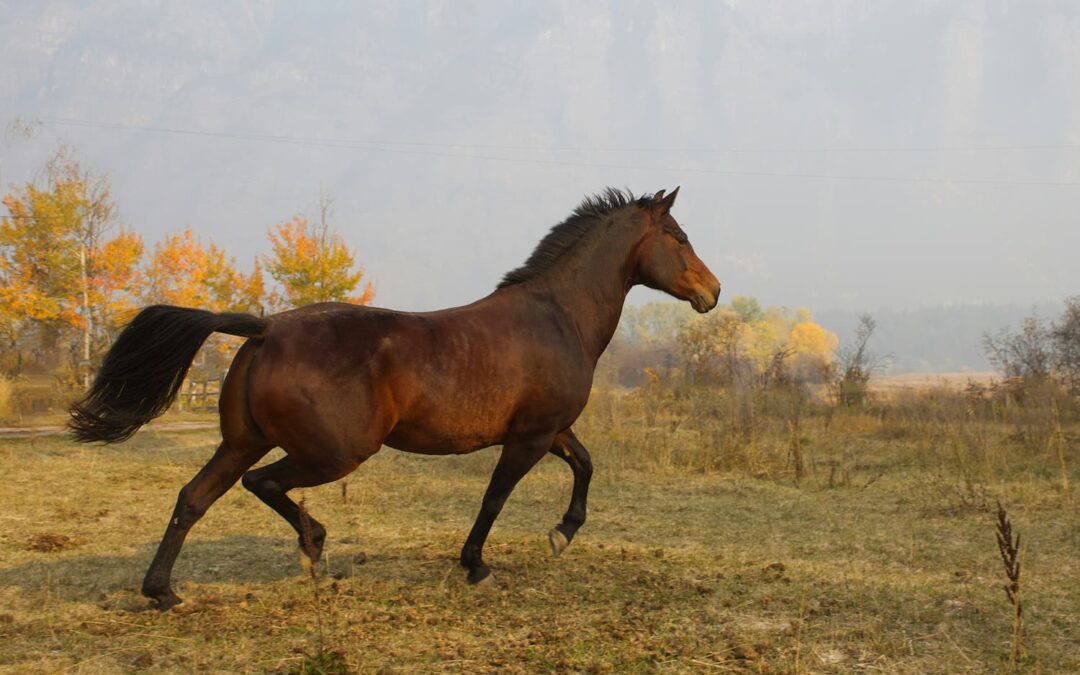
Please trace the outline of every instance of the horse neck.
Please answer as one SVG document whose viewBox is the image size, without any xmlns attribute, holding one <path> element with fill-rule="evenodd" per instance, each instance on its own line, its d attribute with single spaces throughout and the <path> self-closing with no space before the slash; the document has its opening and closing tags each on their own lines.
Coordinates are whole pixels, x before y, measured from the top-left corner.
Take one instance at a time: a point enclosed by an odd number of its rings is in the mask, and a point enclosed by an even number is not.
<svg viewBox="0 0 1080 675">
<path fill-rule="evenodd" d="M 617 223 L 610 223 L 608 232 L 596 237 L 568 255 L 563 263 L 544 276 L 544 285 L 571 319 L 589 356 L 595 364 L 615 333 L 631 283 L 637 244 L 640 239 L 638 228 Z"/>
</svg>

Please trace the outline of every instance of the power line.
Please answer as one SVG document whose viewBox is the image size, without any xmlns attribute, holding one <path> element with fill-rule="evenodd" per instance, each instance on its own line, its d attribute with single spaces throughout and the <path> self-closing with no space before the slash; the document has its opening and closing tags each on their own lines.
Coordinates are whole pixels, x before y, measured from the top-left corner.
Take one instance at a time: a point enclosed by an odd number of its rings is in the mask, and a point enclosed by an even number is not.
<svg viewBox="0 0 1080 675">
<path fill-rule="evenodd" d="M 551 158 L 510 156 L 434 150 L 429 148 L 494 149 L 529 149 L 535 151 L 553 151 L 541 147 L 425 143 L 406 141 L 359 141 L 219 131 L 207 131 L 153 126 L 131 125 L 64 118 L 44 117 L 40 121 L 44 124 L 165 134 L 194 136 L 343 149 L 349 149 L 412 155 L 480 160 L 524 164 L 563 166 L 671 173 L 690 173 L 731 176 L 880 182 L 923 184 L 953 184 L 1080 187 L 1080 181 L 1029 180 L 873 175 L 854 175 L 799 172 L 750 171 L 695 167 L 665 167 Z M 1013 150 L 1056 147 L 1063 150 L 1080 146 L 997 146 L 998 150 L 1008 149 Z M 917 148 L 894 148 L 895 151 L 925 151 Z M 886 150 L 865 148 L 852 151 L 869 152 Z"/>
<path fill-rule="evenodd" d="M 764 147 L 753 148 L 679 147 L 555 146 L 466 143 L 446 143 L 376 139 L 335 139 L 232 132 L 220 132 L 103 122 L 68 118 L 44 117 L 38 121 L 47 124 L 216 137 L 247 140 L 307 144 L 338 147 L 396 146 L 407 147 L 476 149 L 491 150 L 518 150 L 540 152 L 698 153 L 707 154 L 744 154 L 887 153 L 891 152 L 906 153 L 1059 150 L 1079 150 L 1080 144 L 1048 144 L 961 146 L 889 146 L 867 147 L 836 146 L 832 147 Z"/>
</svg>

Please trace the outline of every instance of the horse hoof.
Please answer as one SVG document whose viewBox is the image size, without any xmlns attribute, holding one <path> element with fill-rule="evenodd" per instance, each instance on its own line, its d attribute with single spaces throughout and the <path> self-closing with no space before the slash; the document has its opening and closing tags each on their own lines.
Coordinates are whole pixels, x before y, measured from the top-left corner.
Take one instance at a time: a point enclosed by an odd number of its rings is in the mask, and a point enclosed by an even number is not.
<svg viewBox="0 0 1080 675">
<path fill-rule="evenodd" d="M 472 585 L 485 585 L 489 583 L 493 580 L 490 569 L 485 566 L 483 567 L 479 567 L 471 568 L 468 573 L 467 578 L 468 583 Z"/>
<path fill-rule="evenodd" d="M 563 533 L 556 528 L 553 528 L 549 533 L 549 541 L 553 556 L 558 557 L 568 545 L 569 541 Z"/>
<path fill-rule="evenodd" d="M 495 587 L 495 576 L 489 571 L 482 579 L 472 584 L 475 589 L 489 589 Z"/>
<path fill-rule="evenodd" d="M 159 611 L 164 612 L 169 610 L 183 602 L 173 591 L 169 590 L 163 593 L 152 594 L 144 592 L 151 600 L 151 606 Z"/>
</svg>

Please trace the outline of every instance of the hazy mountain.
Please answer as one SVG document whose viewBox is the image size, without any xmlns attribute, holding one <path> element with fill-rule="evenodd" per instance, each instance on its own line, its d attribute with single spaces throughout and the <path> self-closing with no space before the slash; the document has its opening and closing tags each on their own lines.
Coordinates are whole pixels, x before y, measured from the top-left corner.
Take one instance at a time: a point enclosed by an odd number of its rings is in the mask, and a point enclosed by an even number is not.
<svg viewBox="0 0 1080 675">
<path fill-rule="evenodd" d="M 1058 299 L 1080 288 L 1080 222 L 1080 87 L 1080 6 L 1069 3 L 885 2 L 824 1 L 799 3 L 693 2 L 199 2 L 0 2 L 0 120 L 41 118 L 46 122 L 29 141 L 9 134 L 0 153 L 0 182 L 29 181 L 61 139 L 72 143 L 88 166 L 110 172 L 124 218 L 152 241 L 187 224 L 246 262 L 266 248 L 265 229 L 314 204 L 321 187 L 337 196 L 336 222 L 376 282 L 379 304 L 423 309 L 466 302 L 490 290 L 581 197 L 610 184 L 645 191 L 684 186 L 677 210 L 698 251 L 725 283 L 725 295 L 753 295 L 768 303 L 817 307 L 907 307 L 952 302 L 1026 303 Z M 71 126 L 58 118 L 153 130 Z"/>
</svg>

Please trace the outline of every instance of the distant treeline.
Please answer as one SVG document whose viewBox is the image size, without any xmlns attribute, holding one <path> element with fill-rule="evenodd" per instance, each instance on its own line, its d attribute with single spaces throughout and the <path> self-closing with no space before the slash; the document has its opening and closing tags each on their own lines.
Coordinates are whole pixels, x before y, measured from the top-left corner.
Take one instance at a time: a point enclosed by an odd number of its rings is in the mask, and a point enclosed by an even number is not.
<svg viewBox="0 0 1080 675">
<path fill-rule="evenodd" d="M 869 311 L 877 323 L 872 343 L 874 352 L 887 358 L 889 372 L 938 372 L 987 371 L 995 369 L 987 358 L 983 342 L 984 336 L 1007 327 L 1016 327 L 1033 314 L 1049 319 L 1058 316 L 1062 307 L 1060 302 L 1045 302 L 1036 304 L 954 304 L 912 309 L 875 309 Z M 845 339 L 853 334 L 864 311 L 846 310 L 817 311 L 815 317 L 819 324 Z"/>
</svg>

